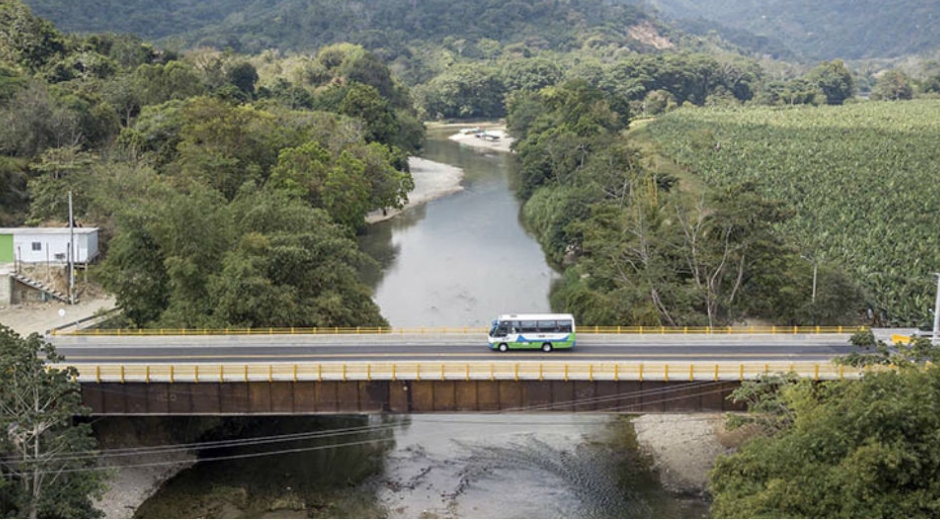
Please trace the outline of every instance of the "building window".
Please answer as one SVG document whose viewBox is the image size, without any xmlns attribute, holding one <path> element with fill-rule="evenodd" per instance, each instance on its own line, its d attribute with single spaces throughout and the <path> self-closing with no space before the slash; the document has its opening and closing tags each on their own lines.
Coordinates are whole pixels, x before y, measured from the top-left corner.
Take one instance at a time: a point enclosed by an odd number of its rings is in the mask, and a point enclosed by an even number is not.
<svg viewBox="0 0 940 520">
<path fill-rule="evenodd" d="M 31 245 L 32 251 L 42 251 L 42 246 L 41 242 L 32 242 Z"/>
</svg>

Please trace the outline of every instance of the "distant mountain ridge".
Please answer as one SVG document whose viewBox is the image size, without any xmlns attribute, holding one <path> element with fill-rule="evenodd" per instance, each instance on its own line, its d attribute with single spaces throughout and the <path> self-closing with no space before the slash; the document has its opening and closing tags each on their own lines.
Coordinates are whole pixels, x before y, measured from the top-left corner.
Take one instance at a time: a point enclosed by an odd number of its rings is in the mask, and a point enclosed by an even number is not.
<svg viewBox="0 0 940 520">
<path fill-rule="evenodd" d="M 770 54 L 786 54 L 790 52 L 806 61 L 817 61 L 841 58 L 850 60 L 897 57 L 940 50 L 940 2 L 935 0 L 647 0 L 666 17 L 679 21 L 678 26 L 687 31 L 701 34 L 713 28 L 732 43 Z M 703 24 L 702 20 L 713 22 L 719 25 Z"/>
<path fill-rule="evenodd" d="M 388 47 L 387 41 L 424 40 L 439 43 L 446 37 L 474 42 L 484 37 L 506 43 L 531 39 L 533 44 L 560 49 L 582 45 L 588 37 L 620 42 L 630 39 L 629 27 L 644 20 L 658 24 L 640 0 L 508 0 L 499 2 L 436 0 L 136 0 L 101 0 L 92 5 L 80 5 L 72 0 L 24 0 L 37 15 L 50 20 L 63 30 L 74 32 L 129 32 L 150 40 L 170 40 L 186 46 L 205 44 L 230 47 L 243 52 L 259 52 L 267 48 L 310 49 L 341 41 Z"/>
</svg>

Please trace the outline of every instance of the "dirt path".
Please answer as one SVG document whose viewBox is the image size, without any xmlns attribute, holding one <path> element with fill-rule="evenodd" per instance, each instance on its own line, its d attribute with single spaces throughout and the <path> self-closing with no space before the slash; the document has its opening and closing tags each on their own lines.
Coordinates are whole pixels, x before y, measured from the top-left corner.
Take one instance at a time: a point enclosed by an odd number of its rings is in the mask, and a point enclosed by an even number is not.
<svg viewBox="0 0 940 520">
<path fill-rule="evenodd" d="M 52 302 L 18 305 L 0 309 L 0 323 L 9 327 L 22 336 L 26 336 L 34 332 L 42 334 L 53 328 L 64 327 L 79 320 L 93 317 L 98 311 L 112 310 L 115 306 L 115 298 L 110 296 L 104 296 L 85 301 L 81 301 L 75 305 L 69 305 L 58 302 Z"/>
</svg>

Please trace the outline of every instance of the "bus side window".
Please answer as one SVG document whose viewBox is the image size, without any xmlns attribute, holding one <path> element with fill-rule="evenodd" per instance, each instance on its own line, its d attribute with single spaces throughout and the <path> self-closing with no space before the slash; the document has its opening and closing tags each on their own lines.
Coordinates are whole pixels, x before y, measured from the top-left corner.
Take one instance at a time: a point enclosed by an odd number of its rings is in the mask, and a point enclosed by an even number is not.
<svg viewBox="0 0 940 520">
<path fill-rule="evenodd" d="M 522 332 L 520 322 L 518 321 L 513 321 L 512 323 L 511 321 L 512 327 L 512 333 L 517 333 Z"/>
<path fill-rule="evenodd" d="M 522 321 L 521 323 L 520 332 L 527 333 L 534 333 L 538 331 L 537 322 L 535 321 Z"/>
<path fill-rule="evenodd" d="M 544 321 L 539 321 L 538 326 L 539 332 L 557 332 L 557 322 L 553 320 L 546 320 Z"/>
<path fill-rule="evenodd" d="M 560 321 L 559 324 L 559 331 L 561 332 L 570 333 L 572 330 L 572 323 L 569 321 Z"/>
<path fill-rule="evenodd" d="M 505 336 L 509 334 L 511 326 L 511 323 L 507 321 L 503 321 L 498 323 L 497 334 L 500 336 Z"/>
</svg>

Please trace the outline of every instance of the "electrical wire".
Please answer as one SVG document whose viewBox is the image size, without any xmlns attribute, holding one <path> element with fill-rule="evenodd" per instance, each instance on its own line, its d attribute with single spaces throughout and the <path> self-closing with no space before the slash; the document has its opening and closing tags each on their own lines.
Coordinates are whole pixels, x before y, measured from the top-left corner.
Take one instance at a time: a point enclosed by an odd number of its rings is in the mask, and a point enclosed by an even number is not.
<svg viewBox="0 0 940 520">
<path fill-rule="evenodd" d="M 411 423 L 410 419 L 406 421 L 364 427 L 346 428 L 314 432 L 256 437 L 246 439 L 167 445 L 155 447 L 127 448 L 67 455 L 49 460 L 56 461 L 70 461 L 131 456 L 162 455 L 177 452 L 185 452 L 201 449 L 214 449 L 253 446 L 283 442 L 296 442 L 306 440 L 372 433 L 376 431 L 393 429 Z M 699 382 L 675 385 L 685 388 L 663 388 L 629 392 L 596 398 L 586 398 L 532 407 L 522 407 L 481 414 L 494 416 L 515 413 L 528 413 L 551 409 L 565 405 L 578 406 L 617 399 L 636 398 L 644 395 L 665 394 L 688 390 L 692 387 L 698 387 L 700 391 L 654 400 L 649 400 L 633 405 L 624 405 L 597 411 L 602 412 L 626 411 L 638 406 L 644 407 L 725 392 L 724 388 L 706 390 L 707 387 L 714 387 L 722 382 Z M 201 457 L 195 462 L 207 462 L 233 460 L 341 448 L 396 440 L 393 436 L 340 443 L 219 456 Z M 41 473 L 75 473 L 105 470 L 172 465 L 187 461 L 174 460 L 61 469 L 45 471 Z M 439 423 L 488 425 L 499 424 L 521 425 L 530 424 L 535 425 L 558 424 L 542 422 L 522 423 L 515 421 L 485 421 L 431 420 Z M 6 463 L 13 463 L 16 459 L 6 459 Z"/>
</svg>

